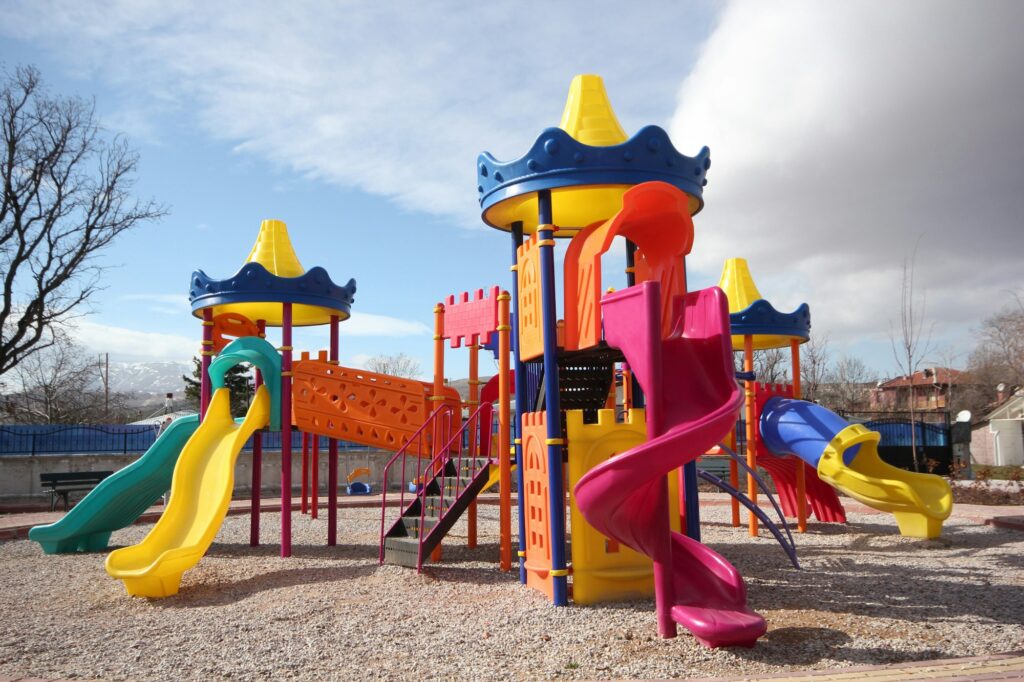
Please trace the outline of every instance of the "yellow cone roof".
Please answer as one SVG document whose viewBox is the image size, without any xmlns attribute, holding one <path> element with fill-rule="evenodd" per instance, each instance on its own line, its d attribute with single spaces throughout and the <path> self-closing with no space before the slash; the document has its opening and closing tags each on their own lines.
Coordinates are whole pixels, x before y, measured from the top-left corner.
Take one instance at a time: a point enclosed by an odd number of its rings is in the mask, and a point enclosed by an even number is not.
<svg viewBox="0 0 1024 682">
<path fill-rule="evenodd" d="M 304 274 L 305 270 L 298 259 L 291 242 L 286 223 L 279 220 L 268 219 L 262 221 L 257 239 L 248 257 L 245 262 L 256 262 L 264 266 L 269 272 L 280 277 L 298 277 Z"/>
<path fill-rule="evenodd" d="M 355 286 L 354 280 L 344 287 L 336 286 L 323 268 L 315 267 L 307 273 L 299 260 L 291 241 L 285 221 L 271 219 L 262 221 L 256 241 L 246 260 L 246 266 L 256 263 L 279 280 L 261 282 L 267 275 L 244 269 L 236 276 L 223 280 L 213 281 L 200 271 L 199 276 L 209 283 L 204 291 L 193 292 L 193 315 L 201 315 L 205 300 L 209 300 L 215 316 L 225 313 L 241 314 L 254 322 L 262 320 L 269 326 L 281 326 L 283 322 L 282 302 L 292 302 L 292 325 L 299 326 L 327 324 L 335 314 L 342 321 L 348 319 Z"/>
<path fill-rule="evenodd" d="M 600 76 L 589 74 L 575 75 L 572 80 L 559 127 L 578 141 L 591 146 L 611 146 L 625 143 L 628 138 L 618 121 Z"/>
<path fill-rule="evenodd" d="M 759 291 L 750 272 L 746 258 L 731 258 L 726 260 L 718 286 L 724 291 L 728 299 L 730 316 L 746 310 L 758 300 L 766 301 Z M 763 350 L 775 348 L 788 348 L 793 339 L 801 343 L 808 341 L 806 337 L 778 334 L 753 334 L 752 338 L 754 350 Z M 732 338 L 733 350 L 744 351 L 744 335 L 734 334 Z"/>
</svg>

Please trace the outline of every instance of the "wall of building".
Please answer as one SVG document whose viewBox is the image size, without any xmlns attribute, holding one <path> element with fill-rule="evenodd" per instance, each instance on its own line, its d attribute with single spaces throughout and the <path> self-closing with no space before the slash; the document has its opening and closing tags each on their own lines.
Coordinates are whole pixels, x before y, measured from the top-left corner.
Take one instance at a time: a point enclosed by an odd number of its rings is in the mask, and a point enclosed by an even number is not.
<svg viewBox="0 0 1024 682">
<path fill-rule="evenodd" d="M 972 460 L 975 464 L 1001 466 L 1024 466 L 1024 420 L 1016 419 L 991 420 L 991 421 L 972 430 L 971 451 Z"/>
<path fill-rule="evenodd" d="M 49 500 L 49 496 L 40 486 L 39 474 L 44 473 L 89 471 L 116 471 L 130 464 L 138 458 L 139 454 L 80 454 L 76 455 L 8 455 L 0 457 L 0 505 L 19 504 Z M 380 490 L 383 468 L 393 453 L 379 450 L 339 452 L 339 488 L 343 495 L 347 475 L 357 467 L 368 467 L 371 471 L 370 481 L 375 491 Z M 264 495 L 280 494 L 280 451 L 263 452 L 261 471 L 261 488 Z M 239 454 L 235 469 L 235 496 L 244 498 L 251 493 L 252 457 L 250 451 Z M 294 492 L 298 493 L 301 482 L 301 452 L 292 452 L 292 477 Z M 320 454 L 319 481 L 322 495 L 327 495 L 327 452 L 323 449 Z M 391 489 L 400 486 L 400 468 L 396 465 L 389 474 Z"/>
</svg>

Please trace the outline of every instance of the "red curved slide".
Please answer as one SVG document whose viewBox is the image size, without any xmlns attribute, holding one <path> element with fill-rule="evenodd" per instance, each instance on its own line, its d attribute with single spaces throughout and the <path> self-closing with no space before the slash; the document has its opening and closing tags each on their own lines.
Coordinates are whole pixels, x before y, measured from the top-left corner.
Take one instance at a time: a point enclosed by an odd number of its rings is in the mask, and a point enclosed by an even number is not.
<svg viewBox="0 0 1024 682">
<path fill-rule="evenodd" d="M 578 506 L 589 522 L 602 533 L 654 559 L 656 602 L 659 632 L 664 637 L 675 636 L 677 623 L 691 631 L 704 646 L 753 646 L 766 629 L 766 621 L 747 606 L 745 584 L 737 571 L 721 554 L 669 528 L 667 474 L 691 461 L 723 439 L 734 423 L 743 398 L 732 367 L 728 307 L 724 293 L 716 287 L 675 298 L 673 309 L 674 327 L 667 340 L 661 338 L 659 282 L 646 282 L 602 298 L 605 337 L 608 344 L 621 349 L 644 390 L 647 402 L 647 442 L 599 465 L 583 476 L 574 489 Z"/>
</svg>

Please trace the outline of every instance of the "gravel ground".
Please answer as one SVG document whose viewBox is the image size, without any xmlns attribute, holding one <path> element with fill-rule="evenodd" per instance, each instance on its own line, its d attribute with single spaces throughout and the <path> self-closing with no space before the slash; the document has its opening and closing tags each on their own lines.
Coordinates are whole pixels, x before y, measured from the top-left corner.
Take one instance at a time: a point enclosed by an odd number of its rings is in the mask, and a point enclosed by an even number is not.
<svg viewBox="0 0 1024 682">
<path fill-rule="evenodd" d="M 774 541 L 747 538 L 745 530 L 726 526 L 728 507 L 704 507 L 704 540 L 731 560 L 746 577 L 751 605 L 768 619 L 770 630 L 754 649 L 706 650 L 683 631 L 674 641 L 656 638 L 652 599 L 604 606 L 556 609 L 496 568 L 496 507 L 483 506 L 480 513 L 481 546 L 472 551 L 460 546 L 464 525 L 457 525 L 443 562 L 418 575 L 412 570 L 377 564 L 378 513 L 372 510 L 341 510 L 341 546 L 322 547 L 326 522 L 294 514 L 294 557 L 280 560 L 276 545 L 248 547 L 248 517 L 229 517 L 207 557 L 185 576 L 180 595 L 164 600 L 131 599 L 103 570 L 105 554 L 44 556 L 36 544 L 17 540 L 0 545 L 0 675 L 153 680 L 261 679 L 646 678 L 753 674 L 987 654 L 1024 648 L 1024 534 L 952 521 L 942 542 L 899 538 L 890 516 L 851 514 L 849 527 L 815 526 L 797 541 L 804 571 L 793 570 Z M 140 541 L 151 526 L 136 526 L 114 534 L 114 546 Z M 274 543 L 279 515 L 265 514 L 263 541 Z"/>
</svg>

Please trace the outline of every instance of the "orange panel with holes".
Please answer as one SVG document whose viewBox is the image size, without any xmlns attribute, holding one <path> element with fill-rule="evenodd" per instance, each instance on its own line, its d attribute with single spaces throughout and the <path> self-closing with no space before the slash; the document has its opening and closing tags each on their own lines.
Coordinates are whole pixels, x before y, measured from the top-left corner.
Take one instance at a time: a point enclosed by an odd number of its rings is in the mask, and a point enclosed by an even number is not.
<svg viewBox="0 0 1024 682">
<path fill-rule="evenodd" d="M 437 405 L 428 399 L 432 391 L 432 384 L 330 364 L 323 350 L 318 359 L 310 359 L 306 352 L 293 365 L 294 376 L 292 387 L 293 422 L 302 431 L 389 450 L 396 451 L 408 441 Z M 445 387 L 444 403 L 452 407 L 455 421 L 460 420 L 460 400 L 456 389 Z M 423 455 L 430 455 L 429 440 L 425 438 L 410 451 Z M 454 423 L 451 428 L 456 430 L 460 424 Z"/>
<path fill-rule="evenodd" d="M 550 574 L 551 565 L 550 508 L 547 449 L 545 442 L 547 437 L 546 412 L 523 413 L 522 436 L 524 502 L 525 510 L 526 550 L 525 565 L 527 573 L 527 585 L 553 598 L 553 580 Z"/>
<path fill-rule="evenodd" d="M 527 240 L 518 248 L 517 255 L 518 294 L 517 322 L 519 327 L 519 349 L 520 359 L 524 361 L 543 355 L 543 333 L 540 264 L 540 249 L 537 245 L 539 236 L 535 234 Z"/>
</svg>

